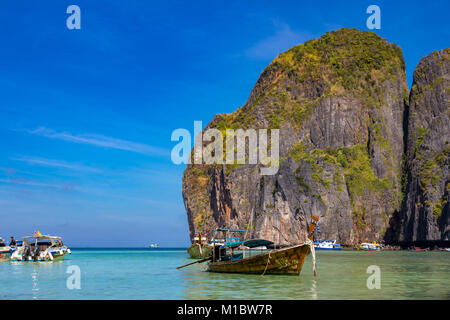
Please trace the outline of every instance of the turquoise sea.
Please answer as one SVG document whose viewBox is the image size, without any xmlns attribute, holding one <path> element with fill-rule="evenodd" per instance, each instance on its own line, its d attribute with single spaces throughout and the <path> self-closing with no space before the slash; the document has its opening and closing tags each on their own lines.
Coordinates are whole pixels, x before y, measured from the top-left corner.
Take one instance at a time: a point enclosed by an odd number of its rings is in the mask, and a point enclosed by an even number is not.
<svg viewBox="0 0 450 320">
<path fill-rule="evenodd" d="M 65 261 L 57 262 L 4 262 L 0 263 L 0 299 L 250 299 L 450 299 L 450 252 L 423 252 L 393 251 L 371 252 L 347 251 L 335 252 L 321 251 L 317 252 L 317 266 L 318 274 L 315 281 L 312 269 L 311 256 L 308 256 L 300 276 L 216 274 L 203 271 L 206 265 L 198 264 L 178 270 L 175 267 L 191 262 L 185 249 L 72 249 L 72 254 L 67 256 Z M 380 267 L 381 289 L 368 289 L 366 284 L 368 276 L 367 269 L 371 264 Z M 77 265 L 81 272 L 81 288 L 69 290 L 66 283 L 71 274 L 67 273 L 68 266 Z"/>
</svg>

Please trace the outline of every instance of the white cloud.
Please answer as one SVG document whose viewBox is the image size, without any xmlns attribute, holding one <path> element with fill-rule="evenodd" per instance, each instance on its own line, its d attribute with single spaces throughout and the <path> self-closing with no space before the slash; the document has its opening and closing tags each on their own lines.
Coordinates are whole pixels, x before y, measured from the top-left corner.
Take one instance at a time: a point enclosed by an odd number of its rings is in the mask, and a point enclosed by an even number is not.
<svg viewBox="0 0 450 320">
<path fill-rule="evenodd" d="M 285 23 L 280 23 L 275 21 L 274 24 L 277 30 L 274 35 L 268 37 L 258 42 L 250 48 L 245 52 L 248 57 L 255 59 L 273 59 L 279 54 L 289 49 L 294 46 L 302 43 L 307 40 L 312 38 L 310 34 L 306 32 L 302 32 L 293 30 Z"/>
<path fill-rule="evenodd" d="M 0 183 L 22 186 L 32 186 L 39 187 L 54 188 L 63 189 L 67 185 L 62 185 L 39 182 L 34 180 L 28 180 L 23 178 L 11 179 L 1 179 L 0 177 Z"/>
<path fill-rule="evenodd" d="M 11 158 L 11 160 L 23 162 L 34 165 L 38 165 L 51 167 L 68 169 L 73 170 L 79 171 L 96 172 L 101 172 L 101 170 L 93 167 L 90 167 L 79 164 L 74 163 L 70 163 L 63 161 L 51 159 L 42 158 L 28 157 L 23 157 L 19 158 Z"/>
<path fill-rule="evenodd" d="M 123 150 L 148 155 L 168 155 L 171 153 L 167 150 L 144 144 L 134 142 L 105 136 L 96 134 L 82 134 L 76 135 L 66 132 L 59 132 L 43 127 L 39 127 L 36 129 L 27 131 L 28 133 L 38 135 L 49 138 L 62 140 L 82 144 L 94 145 L 95 146 L 107 148 Z"/>
</svg>

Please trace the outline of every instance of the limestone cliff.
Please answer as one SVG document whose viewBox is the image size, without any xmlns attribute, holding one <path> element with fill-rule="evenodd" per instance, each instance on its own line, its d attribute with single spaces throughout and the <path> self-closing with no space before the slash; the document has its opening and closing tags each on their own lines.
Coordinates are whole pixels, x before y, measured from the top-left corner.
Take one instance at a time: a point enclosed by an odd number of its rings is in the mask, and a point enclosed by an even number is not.
<svg viewBox="0 0 450 320">
<path fill-rule="evenodd" d="M 440 240 L 450 240 L 450 218 L 449 201 L 450 179 L 449 161 L 450 149 L 450 48 L 432 53 L 421 60 L 414 73 L 413 83 L 410 96 L 410 105 L 407 132 L 407 143 L 405 177 L 407 183 L 405 200 L 400 221 L 401 225 L 399 239 L 402 242 Z"/>
<path fill-rule="evenodd" d="M 402 200 L 402 157 L 404 150 L 403 124 L 408 95 L 402 51 L 397 45 L 388 42 L 374 33 L 345 28 L 325 34 L 320 38 L 294 47 L 276 58 L 262 73 L 244 106 L 230 114 L 219 114 L 206 126 L 224 131 L 228 128 L 280 128 L 280 162 L 279 172 L 272 176 L 260 176 L 259 165 L 188 165 L 183 175 L 183 195 L 192 239 L 194 231 L 212 232 L 217 226 L 248 228 L 248 237 L 269 239 L 281 244 L 292 244 L 305 241 L 307 223 L 312 215 L 320 215 L 320 239 L 337 239 L 347 246 L 360 241 L 383 239 L 393 217 L 399 217 Z"/>
</svg>

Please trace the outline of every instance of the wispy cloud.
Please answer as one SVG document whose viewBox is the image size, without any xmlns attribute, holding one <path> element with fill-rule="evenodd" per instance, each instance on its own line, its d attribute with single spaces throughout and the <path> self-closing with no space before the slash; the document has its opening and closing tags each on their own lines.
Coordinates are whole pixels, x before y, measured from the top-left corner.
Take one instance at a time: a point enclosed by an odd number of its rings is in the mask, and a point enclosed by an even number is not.
<svg viewBox="0 0 450 320">
<path fill-rule="evenodd" d="M 279 54 L 289 49 L 294 46 L 304 42 L 312 37 L 310 33 L 292 30 L 288 24 L 276 21 L 272 22 L 276 28 L 276 30 L 274 34 L 258 42 L 250 48 L 245 52 L 248 57 L 255 59 L 273 59 Z"/>
<path fill-rule="evenodd" d="M 97 168 L 82 165 L 82 164 L 73 163 L 69 163 L 64 161 L 51 159 L 42 158 L 28 157 L 21 157 L 19 158 L 11 158 L 11 160 L 23 162 L 34 165 L 38 165 L 43 166 L 58 168 L 68 169 L 78 171 L 95 172 L 97 173 L 102 171 Z"/>
<path fill-rule="evenodd" d="M 96 134 L 81 134 L 75 135 L 68 132 L 57 132 L 51 129 L 44 127 L 39 127 L 34 130 L 27 130 L 28 133 L 37 135 L 53 139 L 57 139 L 82 144 L 86 144 L 100 147 L 123 150 L 148 155 L 157 155 L 164 156 L 170 154 L 168 150 L 148 145 L 125 140 L 105 136 Z"/>
<path fill-rule="evenodd" d="M 75 184 L 66 184 L 62 185 L 56 184 L 47 183 L 39 182 L 34 180 L 30 180 L 23 178 L 16 178 L 14 179 L 0 179 L 0 183 L 2 183 L 19 186 L 28 186 L 39 187 L 52 188 L 61 189 L 66 191 L 71 190 L 75 187 Z"/>
</svg>

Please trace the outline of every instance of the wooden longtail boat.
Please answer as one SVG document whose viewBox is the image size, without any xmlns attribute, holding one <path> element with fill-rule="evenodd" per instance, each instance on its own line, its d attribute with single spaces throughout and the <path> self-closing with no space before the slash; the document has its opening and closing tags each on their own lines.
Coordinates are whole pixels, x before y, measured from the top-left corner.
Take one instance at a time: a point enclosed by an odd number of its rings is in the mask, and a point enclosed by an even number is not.
<svg viewBox="0 0 450 320">
<path fill-rule="evenodd" d="M 280 249 L 275 249 L 248 257 L 243 258 L 245 252 L 225 257 L 221 256 L 218 261 L 208 263 L 208 271 L 214 272 L 237 273 L 262 274 L 291 274 L 298 275 L 302 268 L 305 258 L 310 252 L 311 242 L 303 244 Z M 254 239 L 254 240 L 243 241 L 242 245 L 248 248 L 260 246 L 269 246 L 274 244 L 271 241 Z M 226 248 L 219 248 L 220 252 Z"/>
<path fill-rule="evenodd" d="M 208 263 L 208 271 L 214 272 L 231 273 L 266 274 L 284 274 L 299 275 L 306 257 L 311 252 L 313 253 L 314 275 L 315 273 L 315 257 L 314 246 L 311 240 L 315 228 L 317 224 L 318 218 L 314 216 L 308 230 L 308 237 L 305 243 L 284 248 L 270 250 L 246 257 L 246 248 L 252 248 L 264 246 L 268 247 L 273 246 L 273 242 L 267 240 L 257 239 L 226 244 L 220 247 L 214 247 L 213 252 L 212 261 Z M 240 247 L 244 248 L 242 253 L 233 251 Z M 227 254 L 227 249 L 231 250 L 231 254 Z"/>
</svg>

